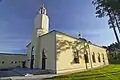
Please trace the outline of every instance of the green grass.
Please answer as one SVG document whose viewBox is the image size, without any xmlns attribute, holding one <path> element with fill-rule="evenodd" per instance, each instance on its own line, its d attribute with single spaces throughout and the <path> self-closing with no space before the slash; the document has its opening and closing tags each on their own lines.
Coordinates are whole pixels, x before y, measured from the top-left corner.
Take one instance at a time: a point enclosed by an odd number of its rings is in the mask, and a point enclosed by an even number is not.
<svg viewBox="0 0 120 80">
<path fill-rule="evenodd" d="M 93 70 L 89 70 L 84 72 L 75 73 L 67 75 L 54 77 L 52 78 L 44 79 L 47 80 L 120 80 L 120 65 L 111 65 L 101 68 Z"/>
</svg>

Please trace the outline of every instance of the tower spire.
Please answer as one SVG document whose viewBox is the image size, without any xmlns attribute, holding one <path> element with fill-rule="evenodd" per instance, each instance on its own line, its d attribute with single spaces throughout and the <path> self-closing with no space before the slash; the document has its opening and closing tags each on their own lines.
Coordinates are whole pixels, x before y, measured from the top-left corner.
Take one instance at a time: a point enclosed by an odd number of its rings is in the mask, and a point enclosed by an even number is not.
<svg viewBox="0 0 120 80">
<path fill-rule="evenodd" d="M 46 8 L 44 6 L 43 0 L 42 0 L 42 4 L 39 12 L 41 14 L 46 14 Z"/>
</svg>

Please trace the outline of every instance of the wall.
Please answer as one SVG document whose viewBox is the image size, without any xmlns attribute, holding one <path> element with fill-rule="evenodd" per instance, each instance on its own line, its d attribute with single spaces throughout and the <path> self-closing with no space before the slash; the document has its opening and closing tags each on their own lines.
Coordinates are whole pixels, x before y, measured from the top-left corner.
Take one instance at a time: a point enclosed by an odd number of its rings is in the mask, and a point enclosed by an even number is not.
<svg viewBox="0 0 120 80">
<path fill-rule="evenodd" d="M 0 53 L 0 69 L 6 68 L 10 68 L 19 66 L 22 67 L 22 61 L 26 61 L 27 57 L 26 55 L 18 54 L 12 54 Z M 2 63 L 4 60 L 4 64 Z M 13 63 L 10 62 L 14 61 L 13 62 Z M 15 62 L 16 60 L 16 64 Z"/>
<path fill-rule="evenodd" d="M 56 64 L 57 69 L 57 73 L 62 73 L 71 71 L 75 70 L 79 70 L 86 69 L 86 64 L 85 63 L 84 56 L 85 55 L 81 54 L 81 58 L 79 58 L 80 63 L 75 63 L 73 62 L 74 56 L 73 57 L 74 54 L 73 49 L 71 47 L 68 49 L 63 49 L 66 47 L 70 47 L 68 46 L 70 45 L 66 46 L 68 44 L 66 42 L 64 43 L 64 41 L 67 41 L 73 42 L 78 41 L 76 39 L 66 36 L 62 34 L 57 33 L 56 38 L 57 43 L 56 46 L 59 47 L 58 49 L 57 47 L 57 54 L 56 52 L 57 62 L 57 66 Z M 62 43 L 58 44 L 58 40 L 62 41 Z M 61 45 L 63 44 L 65 44 L 65 46 Z M 62 47 L 61 50 L 60 47 L 61 47 Z M 60 52 L 58 51 L 60 50 Z M 82 45 L 81 46 L 82 48 Z"/>
<path fill-rule="evenodd" d="M 36 57 L 35 60 L 35 64 L 36 68 L 42 68 L 42 53 L 43 49 L 45 49 L 45 53 L 47 58 L 46 61 L 46 69 L 51 69 L 55 71 L 56 67 L 55 66 L 55 48 L 56 50 L 55 45 L 56 47 L 55 43 L 56 39 L 55 36 L 55 32 L 53 32 L 55 31 L 51 32 L 40 37 L 38 41 L 38 43 L 37 50 L 35 51 L 37 51 L 35 57 Z"/>
<path fill-rule="evenodd" d="M 99 47 L 91 44 L 89 44 L 82 40 L 79 40 L 75 38 L 60 32 L 57 32 L 56 37 L 56 44 L 57 54 L 56 52 L 57 62 L 56 66 L 57 68 L 57 73 L 62 73 L 72 71 L 82 70 L 95 67 L 106 65 L 108 65 L 108 61 L 107 56 L 105 50 L 105 49 Z M 101 64 L 99 61 L 98 63 L 98 58 L 96 57 L 95 60 L 96 58 L 96 63 L 93 63 L 92 56 L 92 54 L 94 51 L 96 56 L 97 56 L 98 51 L 100 54 L 100 56 L 102 52 L 105 56 L 105 63 L 106 63 L 105 65 L 103 61 L 102 63 L 102 57 L 101 58 Z M 79 63 L 75 63 L 73 62 L 74 60 L 74 56 L 72 55 L 75 55 L 74 51 L 75 53 L 75 49 L 76 49 L 78 50 L 79 56 Z M 87 63 L 85 63 L 85 59 L 84 54 L 88 54 L 88 58 L 89 62 Z M 76 46 L 76 48 L 74 49 L 73 47 L 72 49 L 72 46 Z"/>
<path fill-rule="evenodd" d="M 90 47 L 91 59 L 94 52 L 95 54 L 95 61 L 94 63 L 92 59 L 92 66 L 95 67 L 106 65 L 108 65 L 109 64 L 107 56 L 106 49 L 98 47 L 94 45 L 91 44 L 89 45 Z M 100 54 L 100 58 L 101 62 L 98 61 L 98 54 Z M 101 55 L 104 55 L 104 59 L 105 61 L 103 63 L 103 56 Z"/>
<path fill-rule="evenodd" d="M 26 67 L 30 68 L 30 64 L 31 56 L 31 43 L 29 43 L 26 48 L 28 49 L 26 50 L 28 61 L 27 59 Z"/>
</svg>

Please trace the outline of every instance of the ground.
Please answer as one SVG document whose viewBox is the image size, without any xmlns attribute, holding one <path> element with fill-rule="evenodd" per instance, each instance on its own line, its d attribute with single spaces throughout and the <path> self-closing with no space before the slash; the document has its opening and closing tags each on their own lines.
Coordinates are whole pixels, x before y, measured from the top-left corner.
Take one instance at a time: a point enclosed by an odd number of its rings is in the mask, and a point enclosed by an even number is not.
<svg viewBox="0 0 120 80">
<path fill-rule="evenodd" d="M 75 73 L 67 75 L 61 76 L 57 76 L 52 78 L 48 78 L 44 80 L 119 80 L 120 78 L 120 65 L 116 64 L 118 65 L 113 64 L 115 65 L 110 65 L 103 68 L 96 69 L 94 70 L 90 70 L 83 72 Z"/>
</svg>

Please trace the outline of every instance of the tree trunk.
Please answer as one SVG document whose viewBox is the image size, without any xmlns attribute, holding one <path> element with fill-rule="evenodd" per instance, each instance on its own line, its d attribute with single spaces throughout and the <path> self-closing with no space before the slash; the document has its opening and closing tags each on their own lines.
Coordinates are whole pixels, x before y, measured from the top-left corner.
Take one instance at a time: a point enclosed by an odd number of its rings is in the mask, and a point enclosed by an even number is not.
<svg viewBox="0 0 120 80">
<path fill-rule="evenodd" d="M 111 21 L 113 30 L 118 43 L 120 43 L 118 36 L 116 31 L 115 26 L 112 20 L 112 17 L 109 10 L 108 11 L 108 15 Z"/>
<path fill-rule="evenodd" d="M 120 34 L 120 27 L 118 21 L 114 12 L 113 10 L 114 17 L 116 22 L 116 25 L 118 29 L 118 30 Z"/>
</svg>

